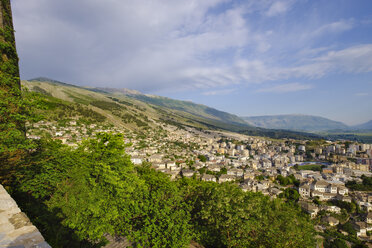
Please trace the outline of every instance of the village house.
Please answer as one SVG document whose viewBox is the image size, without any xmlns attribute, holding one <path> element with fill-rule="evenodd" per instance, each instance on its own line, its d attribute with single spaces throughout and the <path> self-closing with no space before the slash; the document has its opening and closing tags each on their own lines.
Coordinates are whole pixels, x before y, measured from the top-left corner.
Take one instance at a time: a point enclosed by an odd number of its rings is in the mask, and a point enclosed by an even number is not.
<svg viewBox="0 0 372 248">
<path fill-rule="evenodd" d="M 204 174 L 201 178 L 202 181 L 210 181 L 215 182 L 217 181 L 215 176 L 214 175 Z"/>
<path fill-rule="evenodd" d="M 142 158 L 134 156 L 131 157 L 131 162 L 136 165 L 142 164 Z"/>
<path fill-rule="evenodd" d="M 191 178 L 195 173 L 195 171 L 191 170 L 189 170 L 185 169 L 181 171 L 182 176 L 185 177 Z"/>
<path fill-rule="evenodd" d="M 222 175 L 221 175 L 219 179 L 219 183 L 227 182 L 231 181 L 235 181 L 237 179 L 236 176 L 235 176 L 224 174 Z"/>
<path fill-rule="evenodd" d="M 329 225 L 331 226 L 335 226 L 339 224 L 339 220 L 331 216 L 325 216 L 321 219 Z"/>
<path fill-rule="evenodd" d="M 317 215 L 319 211 L 319 209 L 315 204 L 304 201 L 299 201 L 299 204 L 302 209 L 307 213 L 309 214 L 311 218 L 315 218 Z"/>
<path fill-rule="evenodd" d="M 320 209 L 325 211 L 328 212 L 339 214 L 341 213 L 341 208 L 340 208 L 336 206 L 334 206 L 322 205 L 320 208 Z"/>
</svg>

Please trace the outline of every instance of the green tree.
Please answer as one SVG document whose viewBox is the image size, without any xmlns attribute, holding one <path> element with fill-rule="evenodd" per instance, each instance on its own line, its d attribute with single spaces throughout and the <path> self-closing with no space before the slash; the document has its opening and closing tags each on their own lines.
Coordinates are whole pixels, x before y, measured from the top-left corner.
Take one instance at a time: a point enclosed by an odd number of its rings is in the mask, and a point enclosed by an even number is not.
<svg viewBox="0 0 372 248">
<path fill-rule="evenodd" d="M 60 217 L 64 219 L 63 224 L 74 230 L 77 235 L 82 239 L 95 240 L 101 240 L 104 233 L 127 235 L 130 228 L 131 217 L 136 214 L 138 202 L 144 187 L 144 182 L 137 177 L 133 166 L 128 155 L 124 155 L 124 147 L 123 136 L 118 134 L 116 135 L 105 133 L 99 133 L 96 139 L 86 140 L 74 153 L 74 160 L 67 172 L 67 177 L 59 183 L 57 188 L 48 203 L 49 208 L 54 209 L 58 209 L 60 213 Z"/>
<path fill-rule="evenodd" d="M 346 248 L 348 247 L 345 241 L 341 239 L 337 239 L 339 238 L 336 239 L 332 241 L 327 245 L 324 247 L 329 248 Z"/>
<path fill-rule="evenodd" d="M 129 237 L 139 247 L 152 247 L 156 248 L 165 247 L 188 247 L 192 236 L 192 229 L 190 223 L 190 206 L 184 200 L 183 193 L 179 188 L 176 183 L 171 181 L 168 175 L 154 170 L 145 165 L 137 168 L 140 178 L 145 181 L 146 189 L 139 206 L 138 214 L 132 218 L 132 229 Z"/>
<path fill-rule="evenodd" d="M 295 202 L 299 202 L 298 201 L 300 197 L 300 196 L 297 190 L 292 188 L 286 188 L 283 193 L 280 194 L 279 197 L 284 198 L 285 198 L 289 201 Z"/>
<path fill-rule="evenodd" d="M 204 155 L 198 155 L 198 159 L 202 162 L 206 162 L 207 161 L 207 157 Z"/>
<path fill-rule="evenodd" d="M 207 247 L 312 247 L 314 245 L 312 224 L 308 221 L 307 217 L 302 214 L 299 208 L 285 203 L 279 199 L 273 201 L 268 198 L 256 193 L 245 193 L 238 186 L 231 184 L 217 184 L 210 182 L 202 182 L 193 188 L 193 195 L 190 199 L 190 204 L 193 204 L 192 217 L 194 228 L 198 241 Z"/>
</svg>

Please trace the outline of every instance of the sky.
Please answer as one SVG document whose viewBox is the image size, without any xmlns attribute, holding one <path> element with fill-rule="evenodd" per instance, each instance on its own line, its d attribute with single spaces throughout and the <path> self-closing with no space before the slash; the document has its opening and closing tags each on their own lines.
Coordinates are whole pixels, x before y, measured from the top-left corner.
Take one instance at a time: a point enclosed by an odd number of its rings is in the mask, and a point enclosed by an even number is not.
<svg viewBox="0 0 372 248">
<path fill-rule="evenodd" d="M 21 78 L 26 79 L 42 76 L 77 85 L 135 89 L 147 94 L 159 95 L 203 104 L 241 116 L 288 114 L 305 114 L 322 116 L 351 125 L 372 120 L 372 2 L 368 0 L 208 0 L 60 0 L 12 0 L 13 16 L 20 64 Z"/>
</svg>

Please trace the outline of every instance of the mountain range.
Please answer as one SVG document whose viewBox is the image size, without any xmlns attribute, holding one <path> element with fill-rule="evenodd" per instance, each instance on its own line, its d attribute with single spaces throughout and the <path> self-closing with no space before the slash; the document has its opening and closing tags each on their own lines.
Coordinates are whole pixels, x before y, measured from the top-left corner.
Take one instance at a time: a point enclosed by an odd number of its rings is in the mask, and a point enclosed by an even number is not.
<svg viewBox="0 0 372 248">
<path fill-rule="evenodd" d="M 91 87 L 83 87 L 65 83 L 52 79 L 39 77 L 26 81 L 22 81 L 22 85 L 32 91 L 38 92 L 48 96 L 50 101 L 62 100 L 63 101 L 84 106 L 102 116 L 115 125 L 125 126 L 125 128 L 141 130 L 141 128 L 152 127 L 152 123 L 157 122 L 162 122 L 183 128 L 190 127 L 207 130 L 222 130 L 236 132 L 254 136 L 261 136 L 275 138 L 285 138 L 314 139 L 325 138 L 332 139 L 334 135 L 309 133 L 315 131 L 351 129 L 343 123 L 316 116 L 294 115 L 289 115 L 254 117 L 241 117 L 200 104 L 198 104 L 188 101 L 182 101 L 160 96 L 143 94 L 137 91 L 128 89 L 123 89 Z M 352 134 L 348 134 L 347 139 L 357 140 L 361 137 Z M 344 138 L 338 132 L 336 138 Z M 369 127 L 364 125 L 359 128 Z"/>
<path fill-rule="evenodd" d="M 58 107 L 54 111 L 63 115 L 62 110 L 58 109 L 59 105 L 67 104 L 73 104 L 75 109 L 87 108 L 91 111 L 100 115 L 112 124 L 126 128 L 140 130 L 144 128 L 150 128 L 157 127 L 152 123 L 167 123 L 182 128 L 189 127 L 206 130 L 221 130 L 241 133 L 254 136 L 259 136 L 277 138 L 312 139 L 321 138 L 320 135 L 294 131 L 265 129 L 253 126 L 238 116 L 203 105 L 194 103 L 189 101 L 182 101 L 159 96 L 146 95 L 134 90 L 107 88 L 83 87 L 65 83 L 59 81 L 46 78 L 35 78 L 27 81 L 23 79 L 22 86 L 32 91 L 36 91 L 48 97 L 48 101 Z M 46 113 L 46 115 L 55 115 L 55 113 Z"/>
</svg>

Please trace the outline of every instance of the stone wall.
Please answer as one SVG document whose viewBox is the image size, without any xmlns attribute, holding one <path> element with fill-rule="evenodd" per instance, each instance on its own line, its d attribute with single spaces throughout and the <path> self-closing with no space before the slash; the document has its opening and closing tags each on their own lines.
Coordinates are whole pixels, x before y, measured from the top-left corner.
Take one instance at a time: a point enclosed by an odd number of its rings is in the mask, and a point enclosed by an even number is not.
<svg viewBox="0 0 372 248">
<path fill-rule="evenodd" d="M 41 234 L 36 227 L 32 225 L 32 224 L 26 215 L 19 208 L 17 204 L 7 192 L 1 184 L 0 187 L 0 248 L 51 248 L 45 241 Z"/>
</svg>

